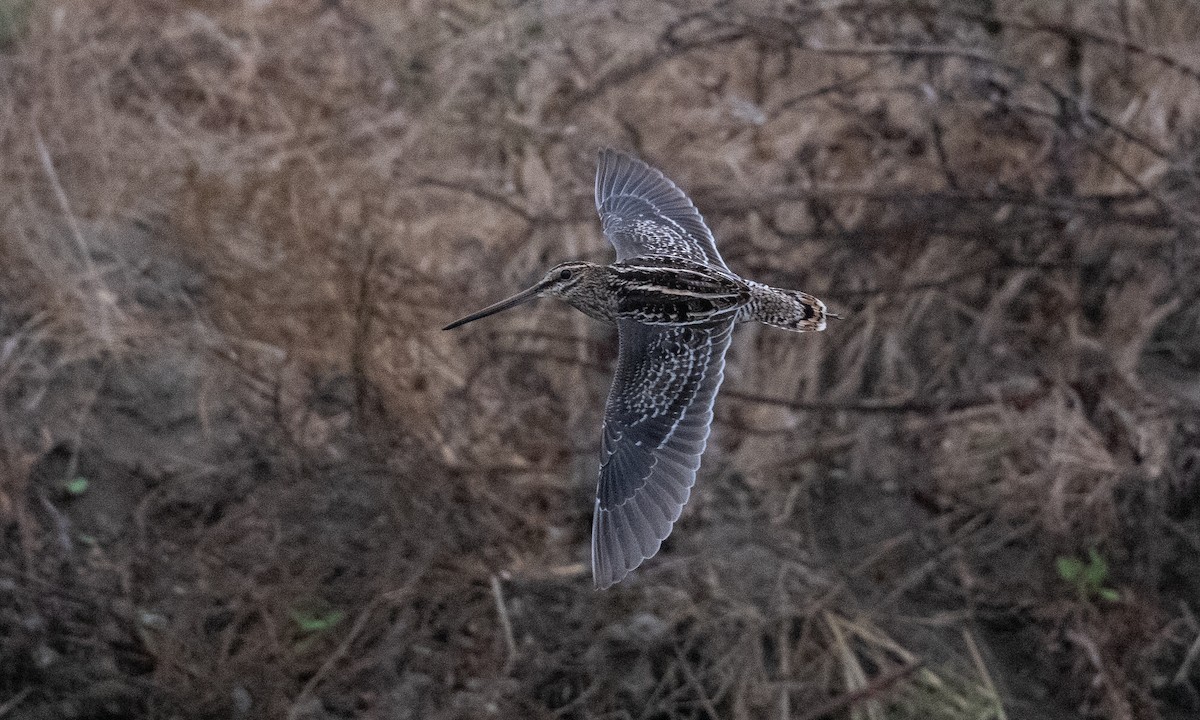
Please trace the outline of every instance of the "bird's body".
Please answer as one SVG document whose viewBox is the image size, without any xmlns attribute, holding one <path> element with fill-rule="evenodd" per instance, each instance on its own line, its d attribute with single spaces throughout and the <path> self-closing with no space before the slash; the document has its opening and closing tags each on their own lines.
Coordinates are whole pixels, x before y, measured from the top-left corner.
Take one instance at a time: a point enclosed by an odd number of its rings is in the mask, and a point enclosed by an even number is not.
<svg viewBox="0 0 1200 720">
<path fill-rule="evenodd" d="M 593 318 L 613 324 L 619 319 L 629 319 L 648 324 L 662 325 L 703 323 L 739 312 L 749 302 L 749 287 L 737 277 L 688 260 L 666 256 L 640 258 L 604 265 L 587 264 L 579 268 L 581 276 L 577 283 L 560 289 L 561 297 L 570 304 Z"/>
<path fill-rule="evenodd" d="M 617 249 L 618 261 L 607 266 L 575 260 L 555 267 L 536 286 L 446 326 L 450 329 L 540 296 L 557 296 L 596 320 L 617 324 L 621 351 L 605 413 L 600 474 L 593 523 L 592 562 L 596 587 L 613 585 L 657 551 L 687 502 L 710 430 L 713 403 L 723 377 L 724 357 L 735 323 L 753 320 L 793 331 L 823 331 L 827 315 L 823 302 L 803 292 L 777 288 L 741 278 L 729 270 L 719 255 L 710 231 L 688 197 L 660 172 L 627 155 L 607 149 L 601 152 L 596 181 L 596 204 L 606 236 Z"/>
</svg>

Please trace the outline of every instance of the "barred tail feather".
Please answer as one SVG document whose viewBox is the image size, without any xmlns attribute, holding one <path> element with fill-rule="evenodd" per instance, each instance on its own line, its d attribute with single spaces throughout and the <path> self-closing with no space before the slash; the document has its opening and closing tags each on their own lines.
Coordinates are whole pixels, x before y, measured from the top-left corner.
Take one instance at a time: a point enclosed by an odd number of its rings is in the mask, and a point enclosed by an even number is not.
<svg viewBox="0 0 1200 720">
<path fill-rule="evenodd" d="M 812 295 L 799 291 L 772 287 L 760 283 L 750 282 L 751 290 L 751 299 L 744 312 L 745 319 L 757 321 L 775 327 L 796 332 L 819 331 L 825 330 L 827 319 L 830 315 L 824 303 Z"/>
</svg>

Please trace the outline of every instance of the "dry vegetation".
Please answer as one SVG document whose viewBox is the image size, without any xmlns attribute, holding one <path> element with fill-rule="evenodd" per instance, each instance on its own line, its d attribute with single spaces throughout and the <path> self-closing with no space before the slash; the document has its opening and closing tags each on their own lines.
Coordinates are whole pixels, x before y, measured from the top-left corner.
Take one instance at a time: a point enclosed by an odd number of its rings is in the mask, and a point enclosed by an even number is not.
<svg viewBox="0 0 1200 720">
<path fill-rule="evenodd" d="M 1039 0 L 689 3 L 405 0 L 0 0 L 0 718 L 834 718 L 839 719 L 1196 718 L 1200 701 L 1200 9 L 1172 0 Z M 452 334 L 436 330 L 449 319 L 524 285 L 553 261 L 609 258 L 589 201 L 595 149 L 606 144 L 636 151 L 691 191 L 736 271 L 821 295 L 846 318 L 818 337 L 740 328 L 697 493 L 663 552 L 615 590 L 594 593 L 586 565 L 600 411 L 614 354 L 613 333 L 550 301 Z"/>
</svg>

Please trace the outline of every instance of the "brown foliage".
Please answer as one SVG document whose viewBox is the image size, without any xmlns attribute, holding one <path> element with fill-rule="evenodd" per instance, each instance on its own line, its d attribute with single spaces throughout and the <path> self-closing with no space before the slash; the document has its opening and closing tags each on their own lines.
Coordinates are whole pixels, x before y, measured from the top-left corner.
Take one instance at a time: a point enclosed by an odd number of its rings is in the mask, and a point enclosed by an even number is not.
<svg viewBox="0 0 1200 720">
<path fill-rule="evenodd" d="M 1200 511 L 1197 276 L 1200 14 L 1174 2 L 591 3 L 91 0 L 0 3 L 0 717 L 800 717 L 895 718 L 1009 717 L 1182 718 L 1200 713 Z M 614 352 L 611 331 L 548 302 L 449 335 L 436 328 L 569 258 L 608 259 L 590 204 L 594 151 L 606 144 L 634 150 L 692 193 L 735 271 L 821 296 L 845 317 L 821 335 L 798 336 L 746 325 L 737 332 L 713 437 L 694 497 L 665 550 L 612 592 L 592 592 L 586 566 L 599 417 Z M 1085 558 L 1094 548 L 1110 568 L 1097 587 L 1074 585 L 1055 573 L 1059 558 Z"/>
</svg>

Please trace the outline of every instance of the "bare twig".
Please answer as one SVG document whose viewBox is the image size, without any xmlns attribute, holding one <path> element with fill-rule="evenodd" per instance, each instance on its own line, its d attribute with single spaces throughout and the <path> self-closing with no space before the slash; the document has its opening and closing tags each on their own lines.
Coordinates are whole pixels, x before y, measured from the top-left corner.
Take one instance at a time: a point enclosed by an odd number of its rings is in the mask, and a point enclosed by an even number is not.
<svg viewBox="0 0 1200 720">
<path fill-rule="evenodd" d="M 289 720 L 295 720 L 304 709 L 304 702 L 314 691 L 335 666 L 344 659 L 355 641 L 364 628 L 371 615 L 384 598 L 380 596 L 372 599 L 359 614 L 354 624 L 334 651 L 326 659 L 318 670 L 306 683 L 291 705 L 288 715 Z"/>
<path fill-rule="evenodd" d="M 1180 685 L 1187 683 L 1193 665 L 1200 656 L 1200 633 L 1198 633 L 1196 638 L 1189 647 L 1181 664 L 1173 678 L 1172 683 Z"/>
<path fill-rule="evenodd" d="M 33 129 L 35 143 L 43 169 L 52 188 L 57 202 L 76 246 L 93 294 L 90 300 L 95 303 L 99 314 L 100 334 L 110 348 L 115 345 L 116 340 L 112 330 L 112 315 L 114 311 L 115 295 L 108 289 L 93 262 L 90 249 L 63 187 L 39 128 L 35 125 Z"/>
<path fill-rule="evenodd" d="M 1046 80 L 1029 80 L 1022 68 L 1002 61 L 984 52 L 964 47 L 932 45 L 885 45 L 843 46 L 805 46 L 805 49 L 832 56 L 867 57 L 890 56 L 915 59 L 932 57 L 958 59 L 990 66 L 1003 71 L 1020 80 L 1034 84 L 1050 95 L 1061 105 L 1070 107 L 1084 117 L 1142 147 L 1161 159 L 1167 159 L 1171 156 L 1166 150 L 1133 132 L 1120 123 L 1107 117 L 1091 106 L 1069 92 L 1057 88 Z"/>
<path fill-rule="evenodd" d="M 502 672 L 504 675 L 508 675 L 512 670 L 516 659 L 518 650 L 510 617 L 507 608 L 500 579 L 494 573 L 490 579 L 491 587 L 505 643 L 508 653 Z"/>
<path fill-rule="evenodd" d="M 430 176 L 423 176 L 416 179 L 416 183 L 467 194 L 486 201 L 512 212 L 528 222 L 533 222 L 534 218 L 533 214 L 514 200 L 506 196 L 471 183 L 456 181 Z"/>
<path fill-rule="evenodd" d="M 14 710 L 31 694 L 33 690 L 32 686 L 27 686 L 18 692 L 8 700 L 0 705 L 0 718 L 2 718 Z"/>
<path fill-rule="evenodd" d="M 698 203 L 709 213 L 735 214 L 794 201 L 819 201 L 857 200 L 920 207 L 936 204 L 951 206 L 966 204 L 1031 207 L 1049 211 L 1082 214 L 1107 222 L 1154 228 L 1174 228 L 1158 213 L 1147 214 L 1130 211 L 1124 214 L 1115 211 L 1118 207 L 1143 205 L 1148 197 L 1140 193 L 1077 194 L 1068 196 L 1055 196 L 1032 192 L 1004 191 L 983 192 L 977 191 L 924 191 L 919 188 L 896 187 L 882 190 L 871 187 L 838 187 L 826 185 L 789 187 L 761 193 L 738 191 L 736 195 L 712 189 L 696 193 Z"/>
<path fill-rule="evenodd" d="M 1054 34 L 1063 37 L 1074 38 L 1144 56 L 1191 79 L 1200 81 L 1200 70 L 1194 68 L 1175 57 L 1125 38 L 1111 36 L 1066 23 L 1038 20 L 1032 21 L 1006 15 L 973 12 L 952 7 L 903 3 L 889 5 L 853 0 L 847 3 L 822 5 L 823 10 L 831 12 L 868 12 L 875 16 L 884 13 L 952 17 L 976 22 L 981 25 L 1001 27 L 1026 32 Z"/>
<path fill-rule="evenodd" d="M 970 630 L 964 627 L 962 631 L 964 639 L 971 657 L 990 695 L 994 699 L 996 704 L 997 720 L 1007 720 L 1007 715 L 1001 698 L 976 642 Z"/>
<path fill-rule="evenodd" d="M 680 650 L 676 647 L 676 656 L 683 675 L 687 684 L 697 696 L 707 716 L 712 720 L 719 720 L 720 716 L 708 695 L 696 676 Z"/>
<path fill-rule="evenodd" d="M 37 496 L 43 508 L 52 519 L 57 533 L 57 539 L 69 564 L 74 565 L 75 556 L 71 533 L 71 522 L 50 500 L 42 490 L 37 490 Z"/>
<path fill-rule="evenodd" d="M 1028 401 L 1032 398 L 1044 394 L 1045 390 L 1039 387 L 1031 387 L 1023 383 L 1018 383 L 1009 388 L 999 388 L 996 392 L 953 396 L 938 400 L 909 399 L 903 400 L 864 398 L 842 401 L 804 401 L 766 396 L 734 389 L 722 390 L 722 396 L 748 402 L 753 402 L 790 408 L 799 411 L 824 412 L 876 413 L 889 414 L 949 412 L 977 406 L 994 404 L 998 402 Z"/>
<path fill-rule="evenodd" d="M 849 92 L 853 87 L 861 83 L 874 75 L 889 64 L 890 60 L 882 60 L 870 64 L 868 68 L 848 78 L 839 80 L 789 98 L 778 105 L 775 112 L 780 112 L 790 110 L 810 100 L 830 94 Z"/>
<path fill-rule="evenodd" d="M 715 34 L 698 39 L 683 40 L 675 36 L 678 30 L 687 20 L 700 16 L 694 14 L 680 19 L 668 26 L 660 36 L 660 44 L 664 47 L 621 62 L 611 67 L 585 87 L 569 93 L 563 104 L 567 108 L 595 99 L 614 87 L 623 84 L 660 67 L 666 61 L 698 49 L 708 48 L 741 40 L 747 35 L 745 30 L 727 25 Z"/>
<path fill-rule="evenodd" d="M 858 689 L 839 696 L 819 705 L 805 714 L 801 716 L 799 720 L 817 720 L 830 715 L 840 710 L 856 706 L 860 703 L 881 696 L 895 684 L 904 680 L 911 676 L 923 666 L 923 662 L 916 661 L 874 678 L 866 685 Z"/>
</svg>

